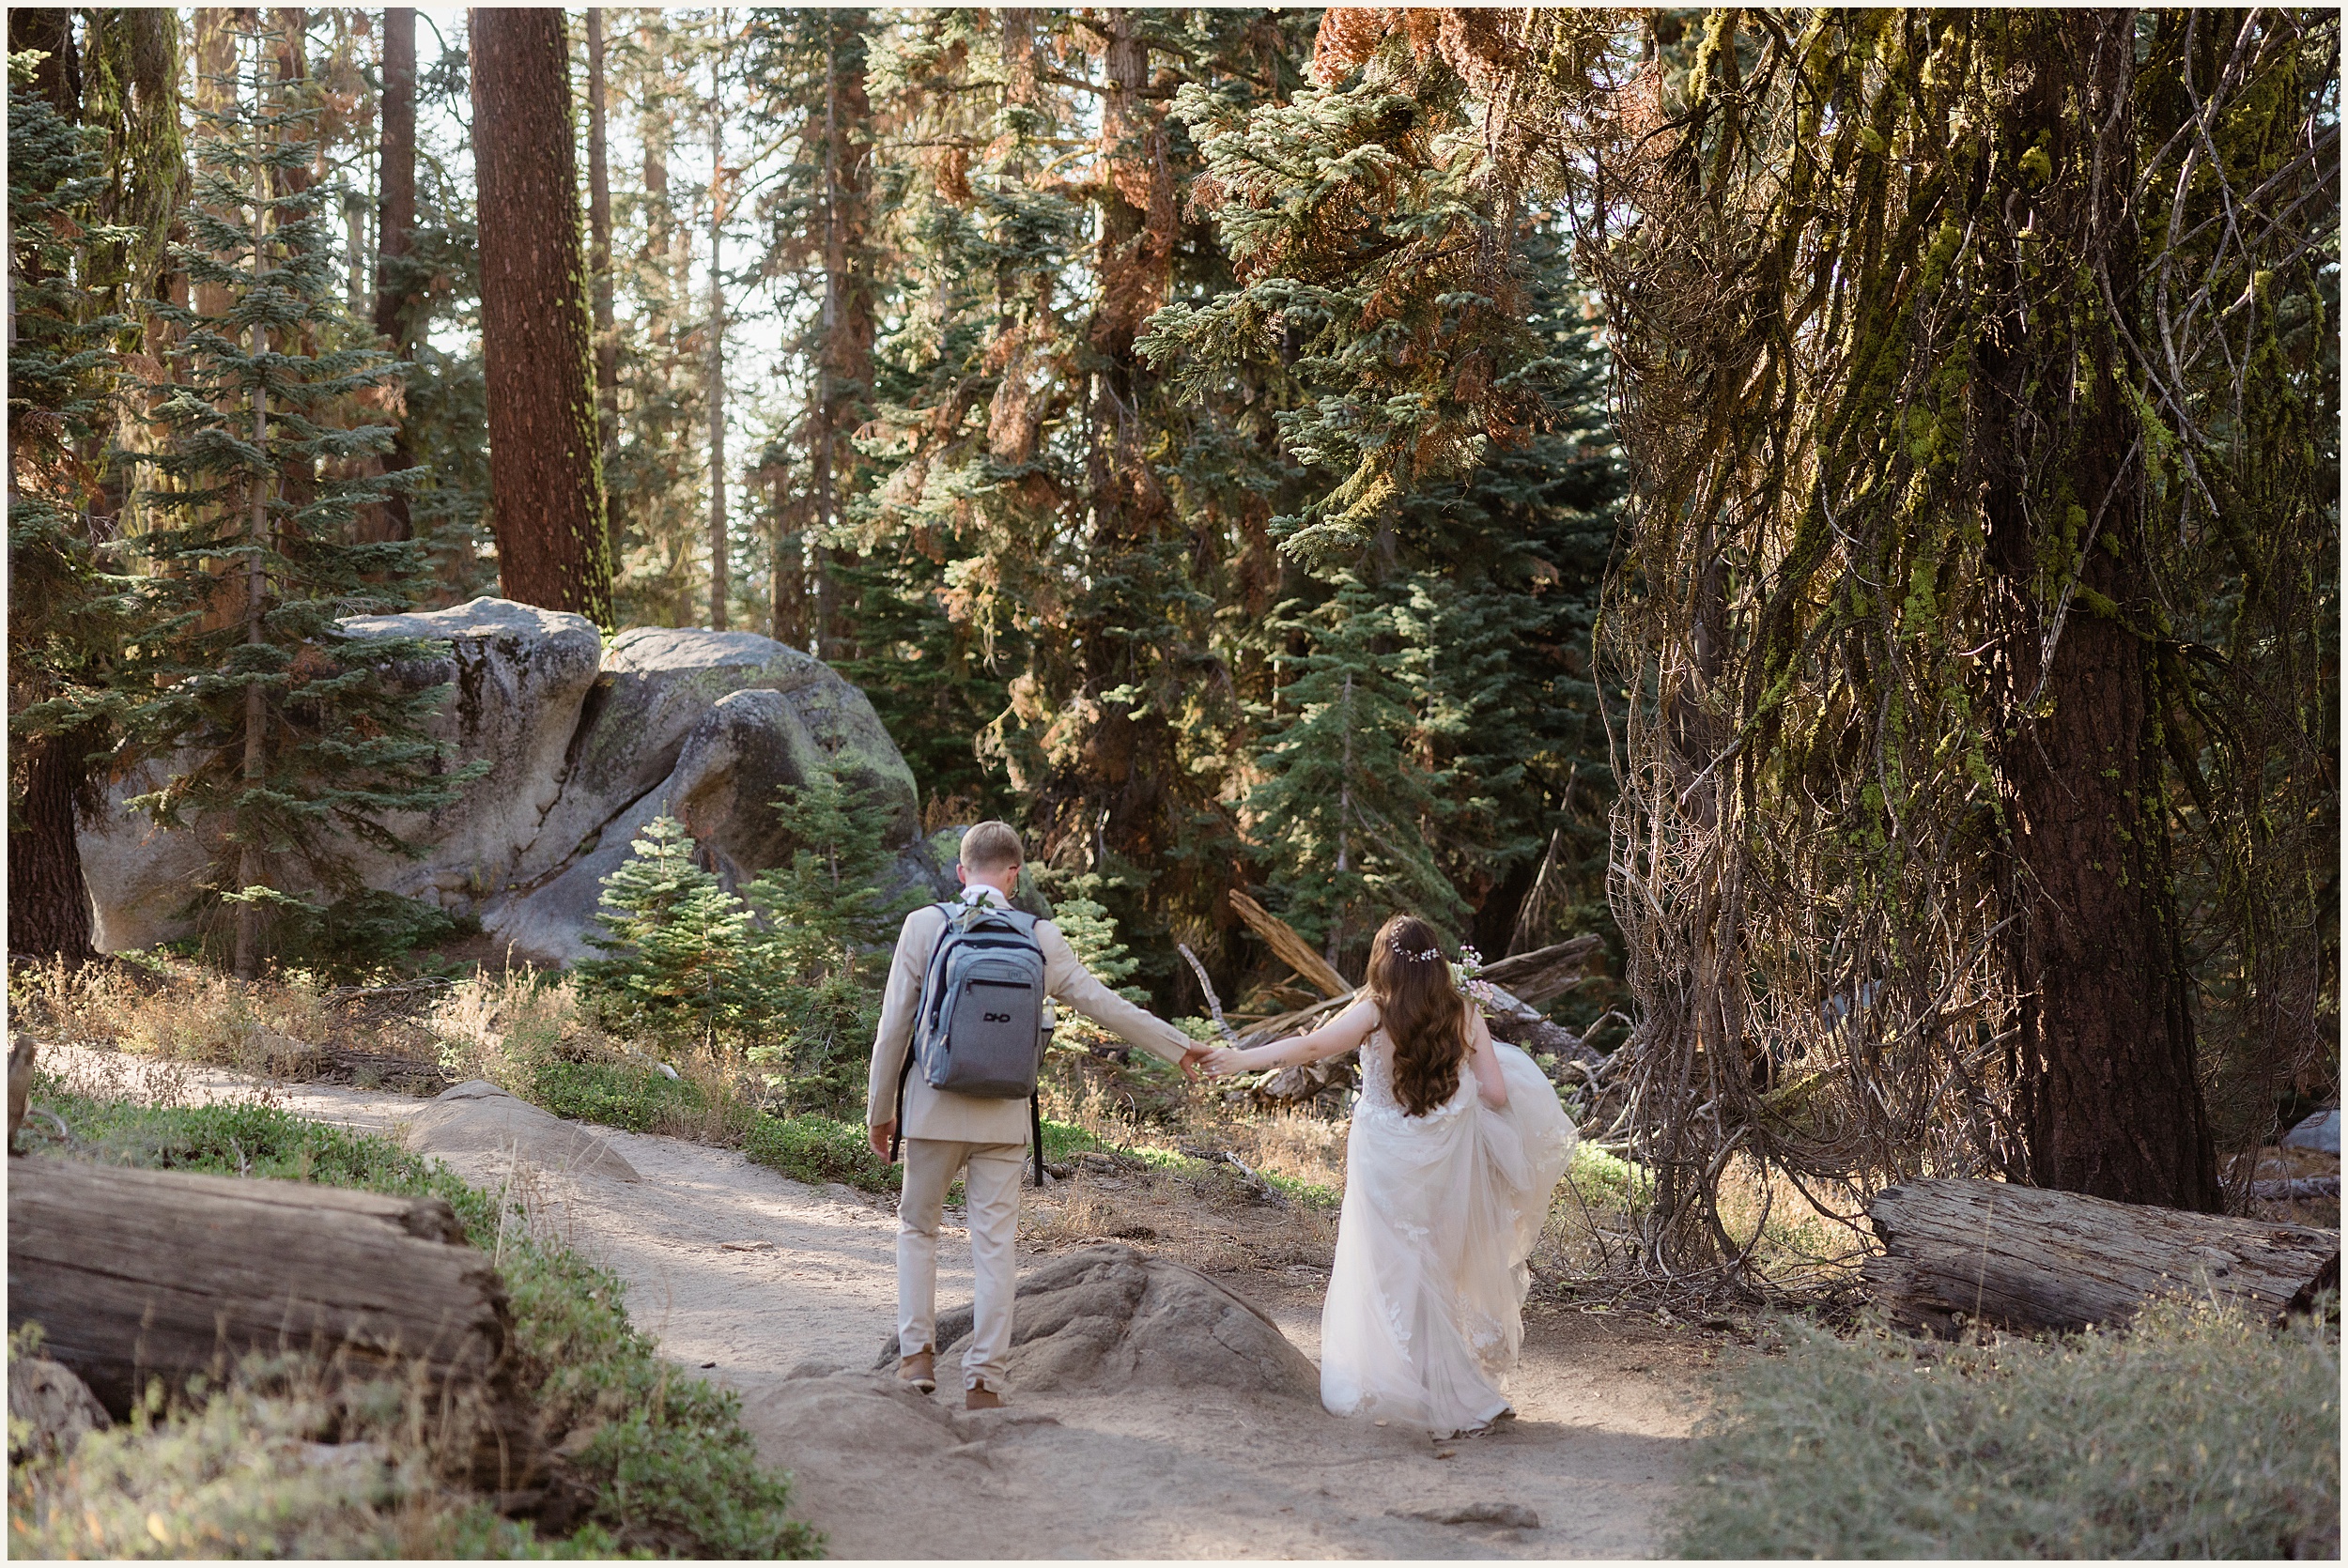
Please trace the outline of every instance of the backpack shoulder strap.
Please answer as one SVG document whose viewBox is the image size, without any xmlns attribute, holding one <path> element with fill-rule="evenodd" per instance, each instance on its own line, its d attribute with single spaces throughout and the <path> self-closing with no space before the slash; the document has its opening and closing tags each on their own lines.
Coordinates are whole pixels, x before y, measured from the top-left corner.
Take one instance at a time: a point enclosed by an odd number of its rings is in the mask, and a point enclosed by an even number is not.
<svg viewBox="0 0 2348 1568">
<path fill-rule="evenodd" d="M 954 905 L 942 902 L 935 906 L 945 915 L 946 924 L 942 927 L 925 967 L 924 979 L 904 1061 L 901 1065 L 894 1103 L 894 1129 L 891 1138 L 890 1159 L 893 1163 L 904 1138 L 904 1108 L 908 1080 L 914 1068 L 920 1042 L 933 1004 L 932 995 L 938 982 L 940 959 L 953 931 Z"/>
<path fill-rule="evenodd" d="M 1040 925 L 1042 917 L 1014 908 L 1005 908 L 991 911 L 996 917 L 1004 919 L 1022 936 L 1031 941 L 1035 940 L 1036 928 Z"/>
</svg>

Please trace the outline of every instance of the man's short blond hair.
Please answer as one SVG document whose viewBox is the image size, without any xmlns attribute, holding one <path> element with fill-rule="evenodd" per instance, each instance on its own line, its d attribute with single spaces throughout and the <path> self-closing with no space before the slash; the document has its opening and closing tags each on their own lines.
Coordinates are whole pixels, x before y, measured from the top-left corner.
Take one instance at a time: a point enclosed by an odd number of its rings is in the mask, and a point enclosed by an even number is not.
<svg viewBox="0 0 2348 1568">
<path fill-rule="evenodd" d="M 966 829 L 960 842 L 959 860 L 967 870 L 989 873 L 1022 865 L 1024 861 L 1024 851 L 1019 832 L 1009 823 L 999 821 L 986 821 Z"/>
</svg>

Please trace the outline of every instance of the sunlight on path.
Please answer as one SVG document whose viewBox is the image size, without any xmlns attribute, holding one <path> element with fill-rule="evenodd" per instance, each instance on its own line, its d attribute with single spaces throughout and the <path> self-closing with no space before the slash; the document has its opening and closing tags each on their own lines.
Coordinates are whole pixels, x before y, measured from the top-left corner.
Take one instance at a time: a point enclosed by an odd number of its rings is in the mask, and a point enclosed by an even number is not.
<svg viewBox="0 0 2348 1568">
<path fill-rule="evenodd" d="M 597 1130 L 643 1178 L 637 1183 L 508 1169 L 496 1155 L 451 1159 L 460 1175 L 493 1188 L 509 1183 L 541 1223 L 626 1281 L 630 1315 L 676 1360 L 739 1390 L 763 1455 L 796 1473 L 800 1511 L 829 1535 L 835 1557 L 1620 1557 L 1651 1555 L 1700 1396 L 1685 1347 L 1595 1318 L 1534 1317 L 1514 1390 L 1522 1418 L 1490 1437 L 1449 1444 L 1230 1391 L 1141 1391 L 1113 1397 L 1010 1391 L 1021 1418 L 938 1454 L 888 1452 L 885 1431 L 810 1429 L 805 1385 L 789 1375 L 871 1367 L 893 1329 L 893 1214 L 864 1193 L 791 1181 L 736 1153 L 669 1138 Z M 236 1074 L 62 1048 L 47 1060 L 78 1084 L 204 1100 L 261 1100 L 297 1115 L 393 1135 L 425 1102 L 394 1094 L 309 1084 L 261 1084 Z M 1318 1296 L 1276 1279 L 1228 1275 L 1225 1283 L 1258 1299 L 1307 1355 L 1318 1350 Z M 1534 1510 L 1538 1529 L 1433 1523 L 1398 1514 L 1505 1502 Z M 966 1240 L 954 1230 L 940 1252 L 940 1306 L 969 1299 Z M 906 1507 L 903 1483 L 919 1472 L 922 1505 Z"/>
</svg>

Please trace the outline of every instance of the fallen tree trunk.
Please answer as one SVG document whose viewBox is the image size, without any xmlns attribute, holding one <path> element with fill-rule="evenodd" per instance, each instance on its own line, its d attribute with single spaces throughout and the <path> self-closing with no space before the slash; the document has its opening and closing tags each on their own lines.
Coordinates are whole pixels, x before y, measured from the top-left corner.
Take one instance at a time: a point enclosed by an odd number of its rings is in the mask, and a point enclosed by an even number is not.
<svg viewBox="0 0 2348 1568">
<path fill-rule="evenodd" d="M 1256 1023 L 1238 1036 L 1239 1048 L 1245 1049 L 1308 1032 L 1334 1018 L 1352 998 L 1347 996 L 1332 998 L 1308 1007 L 1275 1016 Z"/>
<path fill-rule="evenodd" d="M 1290 926 L 1240 890 L 1233 889 L 1228 893 L 1229 903 L 1244 923 L 1269 945 L 1277 957 L 1326 996 L 1338 1000 L 1350 996 L 1355 988 Z"/>
<path fill-rule="evenodd" d="M 440 1197 L 397 1196 L 285 1181 L 234 1178 L 30 1158 L 8 1161 L 8 1325 L 41 1324 L 44 1353 L 78 1375 L 115 1418 L 126 1418 L 151 1377 L 178 1390 L 197 1374 L 215 1383 L 248 1351 L 313 1355 L 329 1382 L 396 1374 L 425 1376 L 444 1411 L 471 1405 L 481 1416 L 474 1468 L 481 1483 L 510 1491 L 533 1480 L 540 1449 L 512 1392 L 508 1353 L 512 1322 L 505 1290 L 487 1256 L 465 1243 L 453 1209 Z"/>
<path fill-rule="evenodd" d="M 1599 970 L 1604 951 L 1603 939 L 1592 933 L 1529 952 L 1506 958 L 1481 967 L 1477 976 L 1504 989 L 1521 1001 L 1537 1007 L 1560 995 Z"/>
<path fill-rule="evenodd" d="M 1887 1188 L 1867 1204 L 1867 1214 L 1887 1252 L 1862 1263 L 1862 1275 L 1897 1324 L 1948 1337 L 1971 1322 L 2017 1330 L 2070 1330 L 2127 1321 L 2151 1299 L 2176 1294 L 2232 1302 L 2266 1316 L 2304 1309 L 2327 1272 L 2336 1285 L 2340 1247 L 2338 1231 L 2190 1213 L 1984 1180 L 1926 1179 Z"/>
</svg>

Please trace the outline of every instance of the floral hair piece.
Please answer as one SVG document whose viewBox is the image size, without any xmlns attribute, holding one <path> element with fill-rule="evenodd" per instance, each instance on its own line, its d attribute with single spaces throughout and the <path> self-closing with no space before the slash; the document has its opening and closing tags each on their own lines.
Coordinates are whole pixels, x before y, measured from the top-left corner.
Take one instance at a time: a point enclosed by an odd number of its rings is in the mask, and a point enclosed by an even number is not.
<svg viewBox="0 0 2348 1568">
<path fill-rule="evenodd" d="M 1462 945 L 1460 959 L 1450 966 L 1455 986 L 1489 1016 L 1508 1014 L 1512 1009 L 1501 1000 L 1501 993 L 1492 983 L 1478 977 L 1485 963 L 1478 950 L 1472 945 Z"/>
<path fill-rule="evenodd" d="M 1421 952 L 1414 952 L 1402 945 L 1398 939 L 1389 938 L 1390 950 L 1398 958 L 1418 962 L 1431 962 L 1441 961 L 1444 957 L 1439 945 Z"/>
</svg>

